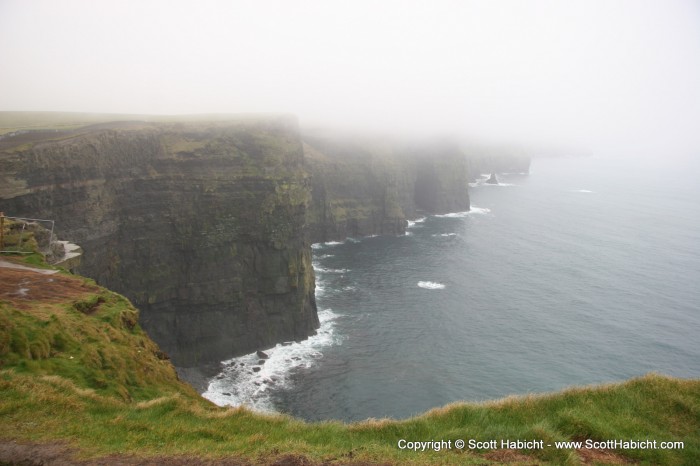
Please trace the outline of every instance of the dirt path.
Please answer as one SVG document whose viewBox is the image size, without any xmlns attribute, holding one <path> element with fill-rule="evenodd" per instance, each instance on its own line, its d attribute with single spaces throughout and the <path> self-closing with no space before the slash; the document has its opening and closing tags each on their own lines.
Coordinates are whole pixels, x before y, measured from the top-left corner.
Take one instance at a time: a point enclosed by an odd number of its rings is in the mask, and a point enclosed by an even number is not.
<svg viewBox="0 0 700 466">
<path fill-rule="evenodd" d="M 0 268 L 7 268 L 21 270 L 31 271 L 42 274 L 46 275 L 50 275 L 54 274 L 58 272 L 57 270 L 45 269 L 36 268 L 15 263 L 7 261 L 3 259 L 0 259 Z"/>
<path fill-rule="evenodd" d="M 81 466 L 94 465 L 119 466 L 254 466 L 321 466 L 321 464 L 299 455 L 282 455 L 258 462 L 253 462 L 236 457 L 215 459 L 206 459 L 192 455 L 174 456 L 161 456 L 146 458 L 141 458 L 129 455 L 113 455 L 87 460 L 78 459 L 76 450 L 61 442 L 48 443 L 20 442 L 0 439 L 0 465 L 8 464 L 12 465 L 39 466 Z M 332 463 L 337 466 L 390 466 L 386 463 L 346 462 Z"/>
<path fill-rule="evenodd" d="M 40 302 L 69 302 L 73 299 L 85 294 L 100 291 L 97 287 L 85 283 L 83 279 L 55 273 L 54 270 L 36 269 L 0 260 L 0 301 L 10 302 L 14 307 L 21 309 L 31 309 L 33 304 Z"/>
</svg>

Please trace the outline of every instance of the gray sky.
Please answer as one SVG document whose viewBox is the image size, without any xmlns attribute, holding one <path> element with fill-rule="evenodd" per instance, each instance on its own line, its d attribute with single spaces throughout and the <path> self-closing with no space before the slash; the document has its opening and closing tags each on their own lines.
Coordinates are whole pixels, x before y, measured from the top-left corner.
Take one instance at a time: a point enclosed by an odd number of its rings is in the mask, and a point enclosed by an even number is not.
<svg viewBox="0 0 700 466">
<path fill-rule="evenodd" d="M 652 152 L 700 148 L 700 2 L 691 0 L 431 1 L 299 1 L 190 1 L 0 0 L 0 110 L 41 110 L 163 114 L 263 112 L 289 112 L 297 114 L 304 125 L 324 124 L 384 131 L 451 132 L 494 139 L 588 143 L 596 147 L 632 147 Z"/>
</svg>

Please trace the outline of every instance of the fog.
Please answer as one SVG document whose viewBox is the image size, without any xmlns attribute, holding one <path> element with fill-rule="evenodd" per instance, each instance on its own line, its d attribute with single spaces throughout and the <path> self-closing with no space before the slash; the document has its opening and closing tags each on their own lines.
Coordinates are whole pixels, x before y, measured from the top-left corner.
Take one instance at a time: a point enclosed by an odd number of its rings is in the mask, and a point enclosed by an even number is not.
<svg viewBox="0 0 700 466">
<path fill-rule="evenodd" d="M 700 147 L 700 1 L 684 1 L 404 1 L 120 1 L 116 2 L 0 0 L 0 110 L 35 110 L 158 114 L 284 112 L 297 114 L 303 124 L 411 134 L 449 134 L 494 141 L 575 144 L 598 150 L 656 154 L 691 153 Z"/>
</svg>

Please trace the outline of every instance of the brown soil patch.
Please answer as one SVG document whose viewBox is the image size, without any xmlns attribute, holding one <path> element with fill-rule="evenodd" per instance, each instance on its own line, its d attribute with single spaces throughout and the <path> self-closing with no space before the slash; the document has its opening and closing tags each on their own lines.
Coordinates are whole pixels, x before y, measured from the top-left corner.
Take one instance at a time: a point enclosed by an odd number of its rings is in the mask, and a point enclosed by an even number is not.
<svg viewBox="0 0 700 466">
<path fill-rule="evenodd" d="M 496 449 L 482 455 L 488 460 L 495 461 L 502 464 L 513 463 L 532 465 L 538 465 L 539 463 L 529 456 L 512 449 Z"/>
<path fill-rule="evenodd" d="M 317 463 L 301 455 L 285 455 L 253 462 L 236 457 L 213 459 L 206 459 L 192 455 L 174 456 L 160 456 L 144 458 L 128 455 L 120 455 L 116 454 L 92 459 L 82 460 L 78 458 L 78 451 L 64 443 L 59 442 L 47 443 L 21 442 L 0 439 L 0 464 L 35 466 L 81 466 L 85 465 L 134 466 L 251 466 L 259 465 L 270 466 L 319 466 L 326 463 Z M 387 463 L 347 462 L 339 461 L 332 464 L 347 466 L 372 466 L 387 465 Z"/>
<path fill-rule="evenodd" d="M 635 462 L 618 454 L 611 450 L 603 449 L 579 449 L 577 452 L 581 460 L 582 464 L 603 464 L 610 465 L 633 464 Z"/>
<path fill-rule="evenodd" d="M 58 443 L 48 444 L 36 444 L 20 443 L 13 441 L 6 441 L 0 440 L 0 464 L 21 465 L 43 465 L 66 466 L 77 464 L 67 446 Z"/>
<path fill-rule="evenodd" d="M 37 302 L 52 303 L 65 302 L 82 296 L 86 294 L 98 292 L 99 288 L 86 284 L 80 279 L 59 274 L 47 275 L 32 271 L 6 268 L 0 268 L 0 301 L 10 302 L 14 307 L 27 310 L 35 306 Z"/>
<path fill-rule="evenodd" d="M 42 443 L 20 442 L 8 440 L 0 440 L 0 464 L 36 466 L 74 466 L 85 465 L 154 466 L 158 465 L 173 466 L 240 466 L 253 464 L 237 459 L 225 459 L 209 460 L 191 456 L 185 456 L 169 457 L 165 456 L 146 458 L 141 458 L 129 455 L 113 455 L 87 460 L 81 460 L 77 458 L 77 451 L 63 443 L 58 442 L 52 443 Z"/>
</svg>

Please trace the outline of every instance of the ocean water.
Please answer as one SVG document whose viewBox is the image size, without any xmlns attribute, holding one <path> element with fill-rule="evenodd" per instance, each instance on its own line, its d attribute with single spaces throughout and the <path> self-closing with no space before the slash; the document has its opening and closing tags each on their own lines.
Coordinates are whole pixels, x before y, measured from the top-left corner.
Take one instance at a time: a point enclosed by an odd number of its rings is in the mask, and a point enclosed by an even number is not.
<svg viewBox="0 0 700 466">
<path fill-rule="evenodd" d="M 223 373 L 213 379 L 205 396 L 220 404 L 246 404 L 258 410 L 283 412 L 309 420 L 338 419 L 348 421 L 382 417 L 405 418 L 457 400 L 486 400 L 510 395 L 556 390 L 573 385 L 618 381 L 653 371 L 680 377 L 700 377 L 700 166 L 695 162 L 634 162 L 593 157 L 574 159 L 534 159 L 530 175 L 501 175 L 502 185 L 474 184 L 471 189 L 472 211 L 429 216 L 411 221 L 407 236 L 377 237 L 314 245 L 314 263 L 318 280 L 317 297 L 322 324 L 318 335 L 304 342 L 279 345 L 267 352 L 271 358 L 260 364 L 257 354 L 229 360 Z"/>
</svg>

